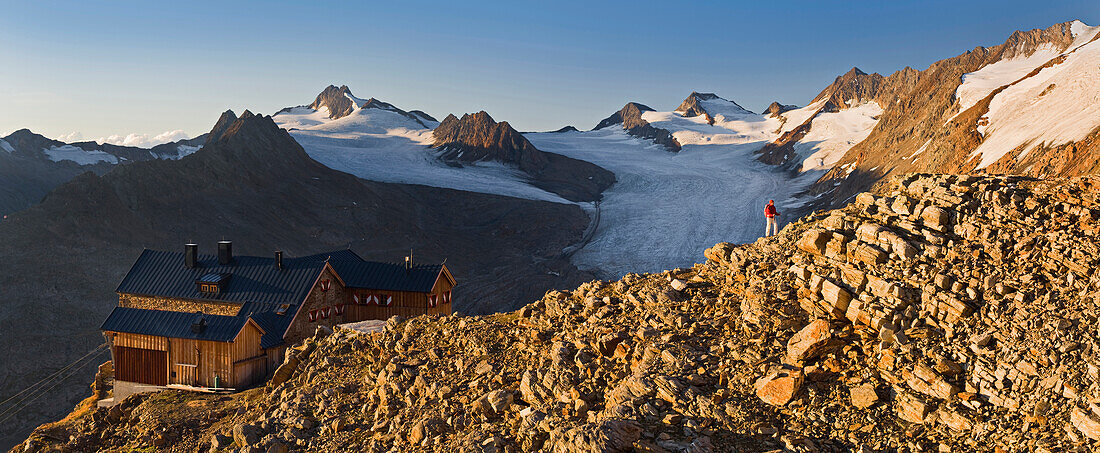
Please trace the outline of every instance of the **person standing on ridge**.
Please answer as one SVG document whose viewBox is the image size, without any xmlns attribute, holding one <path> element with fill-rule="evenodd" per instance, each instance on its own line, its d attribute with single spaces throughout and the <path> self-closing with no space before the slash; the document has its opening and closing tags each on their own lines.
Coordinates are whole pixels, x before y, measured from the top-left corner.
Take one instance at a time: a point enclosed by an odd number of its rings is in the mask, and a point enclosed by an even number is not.
<svg viewBox="0 0 1100 453">
<path fill-rule="evenodd" d="M 778 223 L 776 217 L 780 216 L 774 204 L 774 200 L 769 200 L 769 201 L 764 210 L 766 221 L 766 226 L 765 237 L 774 235 L 778 233 Z"/>
</svg>

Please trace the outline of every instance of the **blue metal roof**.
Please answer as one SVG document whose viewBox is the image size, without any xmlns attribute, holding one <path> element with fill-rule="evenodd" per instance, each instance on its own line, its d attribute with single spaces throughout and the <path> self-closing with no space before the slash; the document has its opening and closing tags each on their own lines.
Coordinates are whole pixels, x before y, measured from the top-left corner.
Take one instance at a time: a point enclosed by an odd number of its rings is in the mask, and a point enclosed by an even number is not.
<svg viewBox="0 0 1100 453">
<path fill-rule="evenodd" d="M 288 303 L 297 304 L 303 300 L 318 277 L 326 259 L 330 256 L 339 256 L 346 260 L 353 260 L 348 255 L 359 257 L 350 251 L 339 251 L 296 258 L 285 258 L 281 269 L 276 267 L 274 258 L 243 256 L 236 256 L 229 265 L 220 265 L 216 255 L 199 255 L 195 268 L 187 268 L 184 264 L 184 252 L 172 252 L 144 250 L 116 290 L 121 293 L 166 297 L 241 303 L 254 302 L 275 304 Z M 215 297 L 201 292 L 194 282 L 209 274 L 224 274 L 233 276 Z"/>
<path fill-rule="evenodd" d="M 222 283 L 226 281 L 230 278 L 232 274 L 216 273 L 209 273 L 202 276 L 195 281 L 198 283 L 213 283 L 218 284 Z"/>
<path fill-rule="evenodd" d="M 266 349 L 283 343 L 283 335 L 293 319 L 298 306 L 294 306 L 285 314 L 279 315 L 274 311 L 266 311 L 251 313 L 249 316 L 265 331 L 261 338 L 261 347 Z M 249 308 L 246 304 L 242 309 L 242 315 Z"/>
<path fill-rule="evenodd" d="M 260 344 L 265 348 L 283 344 L 283 335 L 327 262 L 331 265 L 347 287 L 396 291 L 430 292 L 444 265 L 418 265 L 406 273 L 405 265 L 366 261 L 350 250 L 340 250 L 295 258 L 284 258 L 282 268 L 277 267 L 275 257 L 235 256 L 230 264 L 221 266 L 216 255 L 199 255 L 195 268 L 186 268 L 183 253 L 149 250 L 145 249 L 115 291 L 120 293 L 234 303 L 242 305 L 236 316 L 206 315 L 209 323 L 207 330 L 216 330 L 210 320 L 217 318 L 219 323 L 237 325 L 228 341 L 233 339 L 250 316 L 265 331 Z M 181 335 L 188 333 L 195 314 L 126 308 L 116 308 L 101 329 L 115 331 L 181 338 L 193 338 Z M 199 291 L 196 282 L 221 283 L 220 291 L 216 295 Z M 276 313 L 282 305 L 290 305 L 285 314 Z M 151 326 L 140 326 L 144 322 L 149 322 Z M 175 332 L 171 336 L 159 332 Z"/>
<path fill-rule="evenodd" d="M 173 338 L 228 342 L 234 339 L 248 321 L 249 316 L 202 315 L 206 322 L 206 327 L 199 333 L 192 331 L 192 325 L 198 317 L 196 313 L 116 307 L 101 326 L 101 330 L 117 332 L 149 335 Z"/>
<path fill-rule="evenodd" d="M 353 258 L 333 256 L 330 262 L 347 287 L 369 289 L 416 292 L 430 292 L 442 270 L 443 264 L 416 265 L 410 271 L 406 271 L 404 263 L 400 264 L 366 261 L 357 256 Z"/>
</svg>

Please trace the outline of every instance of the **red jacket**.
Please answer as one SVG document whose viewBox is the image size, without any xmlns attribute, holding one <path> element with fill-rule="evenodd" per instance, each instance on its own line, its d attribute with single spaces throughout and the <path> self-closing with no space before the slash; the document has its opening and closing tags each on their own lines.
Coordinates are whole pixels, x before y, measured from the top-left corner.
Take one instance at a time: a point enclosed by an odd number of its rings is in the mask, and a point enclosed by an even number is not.
<svg viewBox="0 0 1100 453">
<path fill-rule="evenodd" d="M 775 206 L 771 204 L 765 206 L 765 216 L 768 218 L 772 218 L 778 215 L 779 214 L 777 211 Z"/>
</svg>

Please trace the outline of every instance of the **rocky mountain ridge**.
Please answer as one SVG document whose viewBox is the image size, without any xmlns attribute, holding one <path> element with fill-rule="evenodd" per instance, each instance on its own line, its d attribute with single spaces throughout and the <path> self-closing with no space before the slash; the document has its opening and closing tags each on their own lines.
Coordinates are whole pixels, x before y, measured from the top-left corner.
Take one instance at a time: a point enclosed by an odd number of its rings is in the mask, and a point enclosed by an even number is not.
<svg viewBox="0 0 1100 453">
<path fill-rule="evenodd" d="M 978 47 L 958 56 L 936 62 L 923 71 L 906 68 L 883 79 L 873 97 L 884 109 L 879 123 L 869 136 L 851 149 L 815 187 L 815 192 L 828 194 L 835 206 L 850 201 L 854 195 L 892 175 L 913 172 L 963 172 L 1047 176 L 1073 176 L 1094 172 L 1100 161 L 1096 129 L 1082 138 L 1052 145 L 1043 144 L 1042 137 L 1021 137 L 1025 144 L 1018 147 L 1010 143 L 984 152 L 1003 153 L 1005 157 L 986 167 L 978 150 L 984 142 L 999 135 L 997 131 L 987 134 L 990 107 L 997 95 L 1006 89 L 1040 80 L 1049 73 L 1060 71 L 1069 58 L 1070 69 L 1095 66 L 1095 43 L 1098 30 L 1075 21 L 1057 24 L 1048 28 L 1014 32 L 1003 44 L 992 47 Z M 1062 95 L 1062 109 L 1029 112 L 1028 116 L 1045 120 L 1042 130 L 1057 130 L 1082 119 L 1085 111 L 1065 104 L 1094 95 L 1097 89 L 1079 84 L 1049 82 L 1036 87 L 1034 94 L 1014 94 L 1015 98 L 1028 105 L 1057 97 L 1060 90 L 1084 90 L 1078 94 Z M 977 99 L 973 105 L 965 104 L 959 88 L 967 84 L 967 78 L 981 70 L 1005 79 L 976 92 Z M 997 66 L 1006 62 L 1026 63 L 1030 57 L 1034 61 L 1014 74 Z M 1073 80 L 1088 80 L 1090 76 L 1080 73 Z M 1012 135 L 1014 126 L 999 133 Z M 1028 108 L 1022 104 L 1011 107 L 1022 111 Z M 1024 153 L 1033 145 L 1039 149 Z"/>
<path fill-rule="evenodd" d="M 641 117 L 643 112 L 655 110 L 645 105 L 629 101 L 623 108 L 598 123 L 592 130 L 598 130 L 619 125 L 631 135 L 642 139 L 651 140 L 658 144 L 663 146 L 670 151 L 677 152 L 681 149 L 681 145 L 672 135 L 670 131 L 652 126 Z"/>
<path fill-rule="evenodd" d="M 741 451 L 1090 451 L 1100 446 L 1100 410 L 1090 403 L 1100 389 L 1095 304 L 1100 303 L 1100 283 L 1091 275 L 1099 257 L 1100 181 L 1095 177 L 1047 180 L 1016 177 L 914 175 L 896 178 L 875 193 L 862 193 L 852 205 L 790 224 L 777 236 L 746 245 L 720 244 L 706 251 L 707 262 L 688 268 L 586 283 L 571 291 L 554 291 L 515 312 L 489 316 L 393 318 L 379 332 L 323 331 L 292 350 L 268 386 L 229 396 L 174 392 L 133 396 L 112 409 L 81 407 L 64 421 L 40 427 L 19 451 L 162 449 L 166 451 L 434 451 L 489 452 L 529 451 L 682 452 Z"/>
<path fill-rule="evenodd" d="M 815 97 L 805 108 L 811 111 L 803 118 L 799 118 L 800 124 L 787 124 L 788 118 L 782 114 L 796 109 L 774 103 L 769 107 L 767 115 L 780 118 L 784 123 L 781 128 L 782 132 L 779 137 L 763 146 L 759 151 L 761 161 L 773 165 L 782 165 L 791 162 L 796 156 L 795 145 L 810 133 L 813 122 L 820 114 L 840 112 L 870 102 L 876 102 L 885 79 L 879 73 L 868 74 L 855 67 L 838 77 Z"/>
<path fill-rule="evenodd" d="M 615 182 L 614 174 L 594 164 L 539 150 L 506 122 L 496 122 L 485 110 L 472 114 L 464 114 L 461 119 L 449 114 L 433 132 L 434 140 L 433 147 L 440 151 L 440 159 L 458 164 L 491 161 L 513 165 L 532 178 L 532 185 L 557 194 L 571 201 L 592 201 L 600 199 L 600 194 Z"/>
<path fill-rule="evenodd" d="M 157 145 L 151 148 L 142 148 L 98 143 L 90 141 L 68 143 L 47 138 L 26 129 L 20 129 L 0 139 L 0 215 L 6 215 L 29 207 L 37 203 L 50 191 L 84 172 L 106 173 L 118 165 L 157 159 L 177 159 L 198 149 L 205 142 L 206 134 L 190 139 Z"/>
</svg>

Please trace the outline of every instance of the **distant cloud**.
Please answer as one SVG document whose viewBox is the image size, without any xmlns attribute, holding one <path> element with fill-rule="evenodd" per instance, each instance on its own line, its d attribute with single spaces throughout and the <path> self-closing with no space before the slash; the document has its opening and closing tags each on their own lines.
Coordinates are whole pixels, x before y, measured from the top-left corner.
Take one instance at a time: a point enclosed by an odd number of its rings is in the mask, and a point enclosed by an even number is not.
<svg viewBox="0 0 1100 453">
<path fill-rule="evenodd" d="M 101 143 L 108 143 L 118 145 L 140 147 L 146 148 L 161 144 L 191 138 L 182 130 L 173 130 L 164 132 L 154 136 L 147 134 L 130 134 L 125 136 L 119 135 L 113 135 L 105 137 L 101 137 L 95 141 Z"/>
<path fill-rule="evenodd" d="M 160 144 L 167 143 L 190 138 L 183 130 L 174 130 L 155 135 L 144 134 L 112 135 L 95 139 L 96 143 L 108 143 L 116 145 L 149 148 Z M 70 143 L 84 141 L 86 140 L 81 132 L 75 131 L 57 137 L 56 139 L 63 142 Z"/>
<path fill-rule="evenodd" d="M 83 141 L 83 137 L 82 133 L 74 131 L 70 133 L 61 135 L 62 136 L 57 137 L 57 140 L 68 143 Z"/>
</svg>

